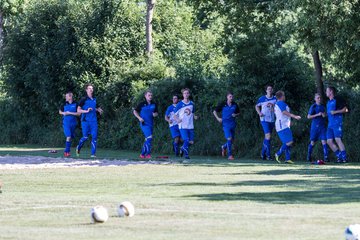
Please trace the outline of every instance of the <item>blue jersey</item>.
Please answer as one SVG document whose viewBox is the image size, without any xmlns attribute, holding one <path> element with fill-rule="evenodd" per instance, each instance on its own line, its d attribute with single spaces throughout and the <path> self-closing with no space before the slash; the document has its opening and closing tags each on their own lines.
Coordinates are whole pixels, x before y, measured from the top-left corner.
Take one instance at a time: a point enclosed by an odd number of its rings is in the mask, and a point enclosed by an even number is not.
<svg viewBox="0 0 360 240">
<path fill-rule="evenodd" d="M 274 106 L 276 102 L 276 97 L 274 96 L 270 98 L 265 97 L 267 96 L 263 96 L 259 98 L 256 105 L 257 106 L 261 108 L 261 113 L 265 116 L 260 117 L 260 121 L 271 122 L 275 122 Z"/>
<path fill-rule="evenodd" d="M 154 102 L 147 103 L 149 102 L 145 101 L 141 103 L 135 108 L 135 109 L 139 114 L 142 119 L 144 119 L 144 121 L 142 124 L 142 125 L 146 125 L 152 127 L 153 125 L 153 113 L 158 113 L 157 106 Z"/>
<path fill-rule="evenodd" d="M 321 116 L 318 116 L 312 119 L 311 129 L 312 128 L 319 128 L 325 127 L 325 118 Z M 314 115 L 320 113 L 320 112 L 325 113 L 325 109 L 324 105 L 319 105 L 315 103 L 309 108 L 308 115 Z"/>
<path fill-rule="evenodd" d="M 169 106 L 166 111 L 165 116 L 166 116 L 170 119 L 171 123 L 169 123 L 169 127 L 172 127 L 178 125 L 178 124 L 174 118 L 175 113 L 174 110 L 176 106 L 176 105 L 174 106 L 173 104 Z"/>
<path fill-rule="evenodd" d="M 97 104 L 96 98 L 90 98 L 87 96 L 88 97 L 84 97 L 80 100 L 79 105 L 80 106 L 82 110 L 88 110 L 89 108 L 93 109 L 87 113 L 82 113 L 81 116 L 81 121 L 86 122 L 97 122 L 97 117 L 96 108 L 98 107 Z"/>
<path fill-rule="evenodd" d="M 216 112 L 222 112 L 222 123 L 223 127 L 227 127 L 232 128 L 230 127 L 235 127 L 236 125 L 235 117 L 232 116 L 233 113 L 237 114 L 240 112 L 239 109 L 238 105 L 235 103 L 234 102 L 230 105 L 227 104 L 227 101 L 220 103 L 215 109 Z"/>
<path fill-rule="evenodd" d="M 343 115 L 344 114 L 340 113 L 333 115 L 332 116 L 331 111 L 339 110 L 344 108 L 346 106 L 344 101 L 340 98 L 336 97 L 327 102 L 327 106 L 328 122 L 328 126 L 330 127 L 342 125 L 343 121 Z"/>
<path fill-rule="evenodd" d="M 193 123 L 194 117 L 195 107 L 193 102 L 191 101 L 190 101 L 187 103 L 180 101 L 176 106 L 174 110 L 175 113 L 181 121 L 182 122 L 178 123 L 179 127 L 179 129 L 194 129 L 194 121 Z"/>
<path fill-rule="evenodd" d="M 60 108 L 61 111 L 64 112 L 71 112 L 75 113 L 77 112 L 77 108 L 78 106 L 77 102 L 71 102 L 73 103 L 65 102 Z M 77 123 L 77 117 L 73 115 L 65 115 L 67 116 L 63 116 L 63 124 L 72 124 Z"/>
</svg>

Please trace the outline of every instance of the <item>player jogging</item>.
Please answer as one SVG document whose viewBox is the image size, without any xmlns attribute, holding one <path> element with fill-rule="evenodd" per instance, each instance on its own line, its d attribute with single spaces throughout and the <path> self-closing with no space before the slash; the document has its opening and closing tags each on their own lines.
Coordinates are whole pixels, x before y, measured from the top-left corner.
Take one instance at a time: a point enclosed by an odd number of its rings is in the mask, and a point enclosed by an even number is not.
<svg viewBox="0 0 360 240">
<path fill-rule="evenodd" d="M 342 141 L 343 131 L 343 114 L 347 112 L 348 110 L 344 101 L 340 98 L 336 96 L 336 89 L 333 87 L 327 87 L 326 94 L 329 99 L 327 103 L 328 126 L 327 133 L 327 142 L 329 146 L 336 155 L 337 157 L 337 163 L 344 163 L 348 162 L 345 147 Z M 334 143 L 334 138 L 336 143 Z"/>
<path fill-rule="evenodd" d="M 221 146 L 222 154 L 223 157 L 226 156 L 226 150 L 227 152 L 229 161 L 230 160 L 234 160 L 234 158 L 232 152 L 232 143 L 234 139 L 235 135 L 235 131 L 236 125 L 235 117 L 239 115 L 239 109 L 238 105 L 234 102 L 233 101 L 233 94 L 229 91 L 226 96 L 226 101 L 219 103 L 218 105 L 213 112 L 214 115 L 218 122 L 223 124 L 222 125 L 225 137 L 227 141 L 226 143 Z M 221 118 L 217 115 L 220 111 L 222 113 L 222 117 Z"/>
<path fill-rule="evenodd" d="M 141 129 L 145 137 L 145 140 L 141 151 L 140 158 L 145 159 L 143 158 L 151 159 L 152 136 L 153 132 L 153 118 L 159 115 L 158 114 L 157 106 L 152 100 L 153 96 L 152 91 L 148 90 L 144 92 L 145 101 L 141 102 L 134 110 L 133 113 L 138 120 L 139 120 Z"/>
<path fill-rule="evenodd" d="M 179 156 L 180 150 L 179 146 L 181 134 L 180 133 L 178 124 L 174 118 L 174 114 L 175 114 L 174 110 L 176 106 L 179 101 L 179 99 L 177 95 L 173 95 L 172 102 L 173 100 L 173 104 L 168 107 L 165 114 L 165 120 L 169 123 L 169 127 L 172 139 L 173 139 L 173 148 L 175 155 L 175 156 Z"/>
<path fill-rule="evenodd" d="M 312 162 L 312 154 L 313 148 L 316 142 L 316 141 L 321 140 L 324 156 L 324 161 L 328 163 L 328 151 L 326 139 L 326 131 L 327 131 L 325 119 L 326 115 L 325 106 L 321 104 L 321 95 L 318 93 L 316 93 L 314 98 L 315 102 L 310 108 L 308 112 L 307 118 L 312 120 L 310 134 L 310 143 L 308 147 L 307 161 Z"/>
<path fill-rule="evenodd" d="M 86 141 L 87 141 L 90 134 L 92 138 L 91 143 L 91 157 L 96 157 L 97 136 L 98 132 L 97 113 L 102 114 L 103 110 L 98 106 L 97 101 L 93 94 L 94 90 L 93 85 L 89 84 L 85 85 L 86 97 L 81 98 L 77 110 L 77 112 L 81 114 L 81 120 L 82 132 L 83 136 L 80 140 L 78 145 L 76 148 L 76 153 L 79 157 L 81 149 Z"/>
<path fill-rule="evenodd" d="M 275 126 L 277 132 L 280 139 L 282 143 L 281 147 L 277 153 L 275 153 L 275 160 L 280 163 L 279 157 L 285 152 L 285 163 L 292 164 L 291 157 L 290 152 L 291 154 L 291 147 L 293 143 L 293 138 L 292 133 L 290 129 L 291 118 L 295 118 L 295 119 L 300 121 L 301 117 L 297 115 L 291 114 L 289 106 L 285 102 L 285 92 L 281 91 L 276 92 L 276 97 L 277 101 L 274 109 L 276 117 Z"/>
<path fill-rule="evenodd" d="M 261 158 L 264 160 L 269 159 L 267 160 L 272 160 L 271 153 L 271 136 L 273 129 L 275 125 L 275 120 L 274 107 L 276 102 L 276 98 L 273 94 L 273 88 L 270 84 L 265 87 L 266 93 L 267 94 L 259 98 L 255 107 L 256 111 L 259 115 L 261 124 L 265 135 L 262 146 L 261 154 Z"/>
<path fill-rule="evenodd" d="M 59 112 L 63 117 L 63 126 L 64 134 L 66 138 L 64 153 L 64 157 L 70 157 L 71 142 L 74 137 L 75 130 L 77 125 L 77 116 L 81 115 L 77 112 L 78 103 L 73 100 L 73 93 L 70 91 L 68 91 L 65 96 L 65 98 L 66 102 L 60 107 Z"/>
<path fill-rule="evenodd" d="M 179 102 L 176 106 L 174 110 L 175 114 L 174 117 L 175 119 L 178 123 L 181 136 L 184 142 L 183 145 L 180 150 L 180 153 L 181 157 L 184 153 L 186 159 L 190 159 L 189 154 L 189 145 L 194 143 L 194 119 L 197 119 L 197 117 L 194 113 L 195 111 L 195 107 L 193 102 L 189 99 L 190 95 L 190 89 L 186 88 L 181 90 L 181 91 L 183 95 L 183 100 Z"/>
</svg>

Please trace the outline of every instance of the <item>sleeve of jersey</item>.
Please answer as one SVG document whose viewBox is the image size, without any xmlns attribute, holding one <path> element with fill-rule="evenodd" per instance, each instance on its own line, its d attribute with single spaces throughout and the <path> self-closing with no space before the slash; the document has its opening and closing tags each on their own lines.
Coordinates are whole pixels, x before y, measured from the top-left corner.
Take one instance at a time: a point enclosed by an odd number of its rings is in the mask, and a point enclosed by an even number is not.
<svg viewBox="0 0 360 240">
<path fill-rule="evenodd" d="M 143 105 L 141 102 L 140 105 L 139 103 L 135 109 L 135 112 L 136 110 L 139 114 L 141 112 L 142 106 Z"/>
<path fill-rule="evenodd" d="M 62 104 L 59 109 L 60 111 L 64 112 L 64 105 L 66 104 Z"/>
<path fill-rule="evenodd" d="M 86 98 L 84 97 L 80 99 L 78 106 L 83 107 L 85 104 Z"/>
<path fill-rule="evenodd" d="M 235 103 L 235 112 L 233 113 L 238 114 L 240 113 L 239 107 L 237 103 Z"/>
<path fill-rule="evenodd" d="M 158 108 L 156 102 L 155 105 L 154 113 L 158 113 Z"/>
<path fill-rule="evenodd" d="M 346 104 L 344 100 L 345 99 L 343 99 L 339 97 L 337 97 L 336 100 L 336 110 L 339 110 L 344 108 L 345 106 L 346 108 Z"/>
<path fill-rule="evenodd" d="M 175 114 L 178 114 L 179 111 L 182 107 L 182 105 L 180 101 L 176 106 L 173 111 L 174 111 Z"/>
<path fill-rule="evenodd" d="M 311 105 L 310 109 L 309 107 L 308 115 L 314 115 L 314 105 Z"/>
<path fill-rule="evenodd" d="M 222 110 L 222 108 L 223 104 L 221 103 L 219 103 L 215 108 L 214 110 L 217 112 L 221 112 Z"/>
<path fill-rule="evenodd" d="M 166 110 L 165 115 L 166 116 L 168 117 L 170 114 L 170 107 L 171 109 L 170 105 Z"/>
<path fill-rule="evenodd" d="M 261 106 L 261 104 L 263 101 L 263 97 L 260 97 L 257 102 L 256 105 L 256 106 L 260 107 L 258 106 Z"/>
<path fill-rule="evenodd" d="M 281 112 L 286 111 L 286 108 L 287 106 L 285 102 L 279 102 L 277 103 L 279 108 L 280 108 Z"/>
</svg>

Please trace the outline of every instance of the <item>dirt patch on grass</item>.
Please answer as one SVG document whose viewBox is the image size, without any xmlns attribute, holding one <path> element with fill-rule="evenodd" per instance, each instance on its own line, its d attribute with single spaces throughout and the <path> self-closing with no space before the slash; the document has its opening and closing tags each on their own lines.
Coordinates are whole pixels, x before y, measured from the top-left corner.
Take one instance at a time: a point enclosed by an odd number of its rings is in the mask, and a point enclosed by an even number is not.
<svg viewBox="0 0 360 240">
<path fill-rule="evenodd" d="M 140 161 L 128 159 L 88 159 L 66 158 L 60 158 L 37 156 L 0 156 L 0 170 L 13 169 L 30 169 L 41 168 L 39 169 L 48 168 L 55 168 L 78 167 L 99 167 L 120 166 L 140 164 L 170 164 L 173 162 L 167 161 L 158 161 L 154 160 L 146 161 Z"/>
</svg>

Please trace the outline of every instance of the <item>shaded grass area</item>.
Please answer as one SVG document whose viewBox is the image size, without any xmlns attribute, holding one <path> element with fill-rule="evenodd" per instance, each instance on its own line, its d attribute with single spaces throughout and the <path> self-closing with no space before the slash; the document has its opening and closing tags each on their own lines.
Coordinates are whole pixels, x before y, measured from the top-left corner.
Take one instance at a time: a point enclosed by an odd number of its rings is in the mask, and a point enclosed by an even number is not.
<svg viewBox="0 0 360 240">
<path fill-rule="evenodd" d="M 360 166 L 356 164 L 318 166 L 302 164 L 290 166 L 258 161 L 249 159 L 242 159 L 232 162 L 219 158 L 206 158 L 196 157 L 187 164 L 156 165 L 152 164 L 103 167 L 94 167 L 43 169 L 0 170 L 0 179 L 3 184 L 3 191 L 0 195 L 0 227 L 1 239 L 161 239 L 323 239 L 343 239 L 343 231 L 347 225 L 360 222 L 360 204 L 358 199 L 360 195 Z M 103 205 L 109 209 L 110 219 L 104 224 L 90 224 L 90 208 L 96 205 Z M 135 205 L 136 215 L 132 218 L 116 218 L 116 206 L 123 200 L 129 200 Z M 129 159 L 137 153 L 116 152 L 107 152 L 101 149 L 102 154 Z"/>
</svg>

